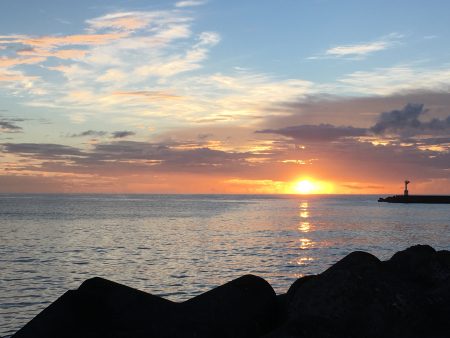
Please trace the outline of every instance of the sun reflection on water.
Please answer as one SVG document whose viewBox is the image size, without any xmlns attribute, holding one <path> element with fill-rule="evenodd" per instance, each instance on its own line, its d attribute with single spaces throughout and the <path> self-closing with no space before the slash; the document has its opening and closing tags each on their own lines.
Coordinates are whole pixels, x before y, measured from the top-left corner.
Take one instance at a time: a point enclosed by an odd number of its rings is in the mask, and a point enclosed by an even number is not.
<svg viewBox="0 0 450 338">
<path fill-rule="evenodd" d="M 309 221 L 308 220 L 310 216 L 308 208 L 309 206 L 308 202 L 301 202 L 299 206 L 300 211 L 299 212 L 300 222 L 298 228 L 301 232 L 307 233 L 311 230 L 311 226 Z"/>
<path fill-rule="evenodd" d="M 302 201 L 299 205 L 299 216 L 300 220 L 297 228 L 301 234 L 301 237 L 298 239 L 300 243 L 299 247 L 300 251 L 300 256 L 296 260 L 296 264 L 300 266 L 306 266 L 310 264 L 314 259 L 307 254 L 308 252 L 307 250 L 312 248 L 316 245 L 308 236 L 312 229 L 312 225 L 310 221 L 310 207 L 308 201 Z"/>
<path fill-rule="evenodd" d="M 298 228 L 301 232 L 309 232 L 311 230 L 311 226 L 309 222 L 301 222 Z"/>
<path fill-rule="evenodd" d="M 297 260 L 297 264 L 301 266 L 303 265 L 307 265 L 309 263 L 307 262 L 313 261 L 313 258 L 309 257 L 302 257 L 298 259 Z"/>
<path fill-rule="evenodd" d="M 314 242 L 307 238 L 300 238 L 299 240 L 300 244 L 299 248 L 302 250 L 305 250 L 310 248 L 313 247 L 314 243 Z"/>
</svg>

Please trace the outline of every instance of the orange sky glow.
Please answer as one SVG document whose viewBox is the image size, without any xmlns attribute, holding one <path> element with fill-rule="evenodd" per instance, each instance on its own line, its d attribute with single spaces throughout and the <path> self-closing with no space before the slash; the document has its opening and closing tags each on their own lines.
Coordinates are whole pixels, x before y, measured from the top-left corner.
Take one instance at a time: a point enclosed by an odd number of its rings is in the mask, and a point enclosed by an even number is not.
<svg viewBox="0 0 450 338">
<path fill-rule="evenodd" d="M 447 31 L 442 29 L 435 17 L 447 13 L 432 6 L 408 5 L 408 16 L 403 5 L 395 7 L 398 12 L 382 13 L 383 22 L 396 22 L 400 18 L 410 18 L 402 32 L 399 25 L 380 25 L 367 2 L 343 3 L 307 1 L 291 2 L 281 8 L 274 2 L 252 2 L 236 5 L 214 1 L 132 3 L 122 10 L 102 4 L 66 4 L 60 8 L 44 2 L 29 3 L 27 8 L 3 5 L 4 19 L 0 23 L 0 193 L 32 192 L 79 193 L 332 194 L 382 194 L 403 193 L 403 180 L 409 179 L 411 194 L 450 194 L 450 73 Z M 280 11 L 279 22 L 272 25 L 274 10 Z M 365 25 L 358 30 L 348 28 L 361 26 L 357 18 L 364 16 Z M 46 7 L 51 18 L 43 18 L 40 6 Z M 236 17 L 223 16 L 231 10 Z M 433 20 L 423 21 L 426 14 Z M 417 22 L 428 22 L 420 28 Z M 322 21 L 313 19 L 323 14 Z M 329 22 L 329 15 L 338 21 Z"/>
</svg>

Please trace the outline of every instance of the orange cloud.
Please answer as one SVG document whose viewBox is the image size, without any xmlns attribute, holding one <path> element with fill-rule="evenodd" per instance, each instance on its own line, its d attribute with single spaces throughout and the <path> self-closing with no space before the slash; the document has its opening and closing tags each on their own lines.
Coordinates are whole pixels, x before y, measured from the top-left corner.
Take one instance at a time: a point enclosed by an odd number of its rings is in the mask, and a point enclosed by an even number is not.
<svg viewBox="0 0 450 338">
<path fill-rule="evenodd" d="M 176 100 L 181 98 L 181 96 L 173 94 L 169 92 L 161 91 L 154 91 L 148 90 L 150 91 L 120 91 L 114 92 L 111 94 L 115 96 L 134 97 L 143 98 L 143 99 L 151 101 L 156 100 Z"/>
<path fill-rule="evenodd" d="M 87 34 L 60 36 L 52 36 L 32 37 L 20 35 L 0 36 L 0 45 L 20 44 L 27 47 L 21 49 L 16 52 L 16 57 L 0 57 L 0 68 L 10 68 L 18 65 L 29 64 L 35 64 L 43 62 L 49 57 L 54 57 L 62 59 L 74 59 L 83 57 L 88 51 L 77 49 L 57 49 L 62 46 L 75 45 L 85 46 L 106 44 L 112 41 L 126 37 L 128 33 L 109 33 L 105 34 Z"/>
<path fill-rule="evenodd" d="M 46 60 L 46 57 L 36 56 L 35 57 L 25 58 L 6 58 L 4 57 L 0 58 L 0 68 L 6 68 L 13 67 L 17 65 L 26 64 L 32 64 L 39 63 Z"/>
<path fill-rule="evenodd" d="M 52 48 L 60 46 L 71 45 L 94 45 L 105 44 L 113 40 L 120 39 L 126 37 L 129 33 L 121 32 L 113 32 L 115 33 L 95 34 L 81 34 L 77 35 L 57 36 L 28 37 L 14 40 L 9 43 L 20 43 L 24 45 L 39 47 L 44 48 Z"/>
<path fill-rule="evenodd" d="M 147 16 L 139 15 L 139 13 L 133 12 L 127 12 L 125 13 L 119 13 L 109 14 L 92 20 L 88 20 L 90 27 L 95 29 L 114 28 L 124 30 L 134 30 L 143 28 L 148 25 L 151 18 Z"/>
<path fill-rule="evenodd" d="M 44 60 L 48 57 L 54 57 L 62 59 L 77 59 L 81 58 L 86 55 L 88 51 L 79 49 L 64 49 L 53 51 L 46 50 L 41 48 L 37 49 L 33 48 L 28 48 L 17 51 L 17 55 L 24 56 L 29 56 L 42 57 Z"/>
<path fill-rule="evenodd" d="M 27 76 L 22 73 L 18 71 L 14 71 L 0 68 L 0 82 L 19 82 L 23 84 L 25 86 L 31 86 L 31 85 L 34 81 L 38 79 L 38 77 L 36 76 Z"/>
</svg>

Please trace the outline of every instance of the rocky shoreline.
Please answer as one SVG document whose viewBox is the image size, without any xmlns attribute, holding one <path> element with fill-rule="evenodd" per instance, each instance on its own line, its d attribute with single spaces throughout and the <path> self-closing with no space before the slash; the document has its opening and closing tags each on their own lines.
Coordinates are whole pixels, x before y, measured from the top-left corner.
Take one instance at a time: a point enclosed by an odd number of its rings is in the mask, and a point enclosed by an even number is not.
<svg viewBox="0 0 450 338">
<path fill-rule="evenodd" d="M 107 337 L 134 337 L 258 337 L 273 338 L 277 337 L 340 338 L 382 337 L 409 338 L 420 337 L 439 338 L 450 337 L 450 251 L 437 251 L 426 245 L 418 245 L 396 253 L 390 260 L 382 261 L 368 253 L 357 251 L 348 255 L 321 274 L 303 277 L 294 282 L 285 295 L 276 295 L 269 283 L 257 276 L 246 275 L 225 284 L 182 303 L 177 303 L 98 277 L 86 280 L 78 289 L 68 291 L 40 313 L 12 337 L 16 338 Z"/>
</svg>

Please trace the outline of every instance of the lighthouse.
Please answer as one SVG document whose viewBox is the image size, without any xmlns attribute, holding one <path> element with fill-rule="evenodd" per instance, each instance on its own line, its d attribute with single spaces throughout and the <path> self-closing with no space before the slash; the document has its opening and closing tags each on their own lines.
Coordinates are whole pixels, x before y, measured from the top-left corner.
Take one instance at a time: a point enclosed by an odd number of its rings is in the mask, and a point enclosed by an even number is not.
<svg viewBox="0 0 450 338">
<path fill-rule="evenodd" d="M 405 184 L 404 195 L 406 198 L 409 194 L 407 187 L 407 186 L 410 182 L 409 180 L 405 180 L 404 182 Z"/>
<path fill-rule="evenodd" d="M 416 203 L 439 204 L 450 204 L 450 195 L 447 196 L 443 195 L 409 195 L 408 186 L 410 182 L 409 180 L 405 180 L 404 183 L 405 184 L 404 189 L 404 195 L 396 195 L 388 197 L 378 199 L 378 202 L 399 203 Z"/>
</svg>

